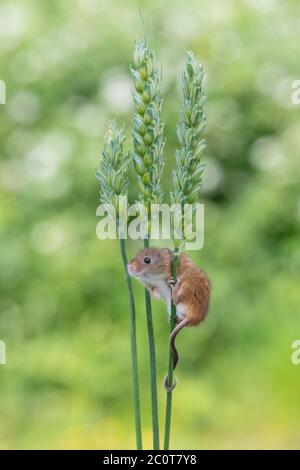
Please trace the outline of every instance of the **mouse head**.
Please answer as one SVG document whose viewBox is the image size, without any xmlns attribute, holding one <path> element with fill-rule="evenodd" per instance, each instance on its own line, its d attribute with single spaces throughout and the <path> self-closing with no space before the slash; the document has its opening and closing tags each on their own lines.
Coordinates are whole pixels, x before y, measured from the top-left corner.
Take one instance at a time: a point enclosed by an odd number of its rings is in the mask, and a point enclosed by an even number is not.
<svg viewBox="0 0 300 470">
<path fill-rule="evenodd" d="M 172 251 L 166 248 L 161 249 L 155 248 L 145 248 L 137 253 L 137 255 L 129 262 L 127 266 L 129 274 L 137 278 L 143 282 L 149 282 L 153 279 L 165 279 L 169 277 L 171 272 L 172 260 Z"/>
</svg>

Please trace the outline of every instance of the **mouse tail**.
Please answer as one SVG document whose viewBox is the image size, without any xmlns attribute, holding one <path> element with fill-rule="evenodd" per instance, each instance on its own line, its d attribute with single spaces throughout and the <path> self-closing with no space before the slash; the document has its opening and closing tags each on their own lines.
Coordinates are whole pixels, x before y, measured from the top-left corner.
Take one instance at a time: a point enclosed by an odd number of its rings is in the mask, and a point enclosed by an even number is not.
<svg viewBox="0 0 300 470">
<path fill-rule="evenodd" d="M 176 348 L 175 341 L 178 334 L 183 328 L 187 326 L 189 322 L 187 318 L 184 318 L 173 330 L 170 336 L 169 342 L 170 348 L 173 358 L 173 371 L 174 371 L 177 365 L 179 359 L 179 355 L 177 350 Z M 170 391 L 174 390 L 177 384 L 177 382 L 176 377 L 173 383 L 173 384 L 169 386 L 168 383 L 168 374 L 166 374 L 163 382 L 165 390 L 169 392 Z"/>
</svg>

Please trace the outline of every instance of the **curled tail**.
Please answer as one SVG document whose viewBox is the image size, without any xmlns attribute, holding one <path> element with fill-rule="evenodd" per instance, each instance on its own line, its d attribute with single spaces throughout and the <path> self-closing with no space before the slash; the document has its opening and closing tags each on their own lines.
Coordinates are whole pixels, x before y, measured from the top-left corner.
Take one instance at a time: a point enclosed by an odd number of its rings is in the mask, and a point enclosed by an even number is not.
<svg viewBox="0 0 300 470">
<path fill-rule="evenodd" d="M 169 340 L 170 350 L 173 356 L 173 371 L 174 371 L 177 365 L 179 359 L 179 355 L 175 345 L 175 342 L 177 334 L 186 326 L 187 326 L 189 322 L 187 318 L 185 318 L 174 328 L 170 336 Z M 166 374 L 164 380 L 164 387 L 166 391 L 172 391 L 176 387 L 177 383 L 176 377 L 172 385 L 168 386 L 168 374 Z"/>
</svg>

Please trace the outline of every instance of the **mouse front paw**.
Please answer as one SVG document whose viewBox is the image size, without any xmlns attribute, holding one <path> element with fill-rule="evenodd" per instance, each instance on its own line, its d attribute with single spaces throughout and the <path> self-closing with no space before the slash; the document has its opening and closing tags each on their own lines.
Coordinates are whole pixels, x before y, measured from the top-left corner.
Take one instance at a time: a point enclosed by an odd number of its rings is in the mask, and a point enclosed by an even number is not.
<svg viewBox="0 0 300 470">
<path fill-rule="evenodd" d="M 159 290 L 155 287 L 151 287 L 153 288 L 150 288 L 152 294 L 155 299 L 160 299 L 161 296 Z"/>
</svg>

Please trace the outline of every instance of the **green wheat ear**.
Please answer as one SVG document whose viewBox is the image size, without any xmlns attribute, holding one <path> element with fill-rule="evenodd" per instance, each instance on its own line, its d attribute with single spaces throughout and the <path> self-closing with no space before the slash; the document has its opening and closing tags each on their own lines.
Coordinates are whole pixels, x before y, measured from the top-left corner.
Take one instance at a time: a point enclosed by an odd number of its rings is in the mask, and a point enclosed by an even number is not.
<svg viewBox="0 0 300 470">
<path fill-rule="evenodd" d="M 135 110 L 133 122 L 133 138 L 134 150 L 133 157 L 134 167 L 138 177 L 138 182 L 140 191 L 139 200 L 149 209 L 151 203 L 161 203 L 163 198 L 163 193 L 160 182 L 164 164 L 163 155 L 164 140 L 163 133 L 164 125 L 161 121 L 160 117 L 162 101 L 159 90 L 160 75 L 154 64 L 154 53 L 148 49 L 145 39 L 135 43 L 134 56 L 134 65 L 130 67 L 134 83 L 133 98 L 135 105 Z"/>
<path fill-rule="evenodd" d="M 113 205 L 118 216 L 118 198 L 122 195 L 127 195 L 128 183 L 127 169 L 130 160 L 129 153 L 124 155 L 123 146 L 125 139 L 124 131 L 122 128 L 118 129 L 114 120 L 109 123 L 105 136 L 103 148 L 101 154 L 100 166 L 96 172 L 96 176 L 100 185 L 100 202 Z"/>
<path fill-rule="evenodd" d="M 206 99 L 202 83 L 204 74 L 203 67 L 197 63 L 192 52 L 187 52 L 187 59 L 181 80 L 182 102 L 180 109 L 180 118 L 177 127 L 177 134 L 180 146 L 176 152 L 176 168 L 173 172 L 173 191 L 171 191 L 171 204 L 178 204 L 182 207 L 186 204 L 190 204 L 194 205 L 198 201 L 202 185 L 202 180 L 204 168 L 202 157 L 206 144 L 202 136 L 206 126 L 206 119 L 203 108 Z M 174 244 L 179 246 L 179 242 Z M 175 226 L 176 222 L 173 220 Z"/>
</svg>

